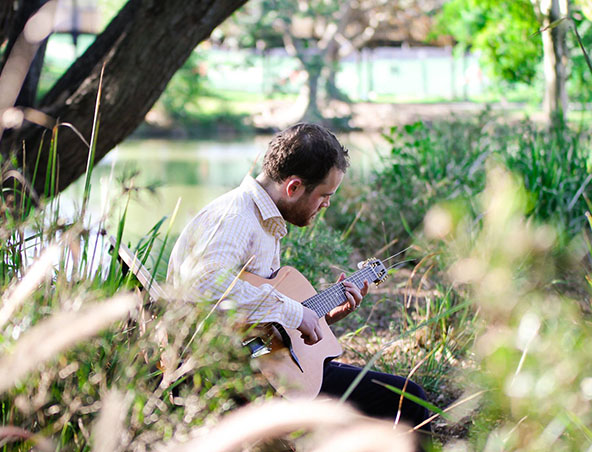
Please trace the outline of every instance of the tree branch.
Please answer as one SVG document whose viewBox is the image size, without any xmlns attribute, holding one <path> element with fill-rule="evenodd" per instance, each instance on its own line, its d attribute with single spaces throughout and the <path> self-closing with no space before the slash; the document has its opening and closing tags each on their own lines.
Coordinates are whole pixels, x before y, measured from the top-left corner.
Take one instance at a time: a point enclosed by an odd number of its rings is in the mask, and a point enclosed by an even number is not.
<svg viewBox="0 0 592 452">
<path fill-rule="evenodd" d="M 41 109 L 45 113 L 64 122 L 70 122 L 88 139 L 90 135 L 101 66 L 105 63 L 103 94 L 101 102 L 101 121 L 98 137 L 95 162 L 99 160 L 116 145 L 132 133 L 164 90 L 169 80 L 185 61 L 198 43 L 206 39 L 217 25 L 248 0 L 169 0 L 165 2 L 140 0 L 130 0 L 94 43 L 72 66 L 41 101 Z M 60 177 L 58 190 L 62 190 L 85 171 L 88 149 L 74 133 L 65 129 L 59 134 L 58 147 L 59 173 Z M 31 125 L 21 130 L 18 139 L 0 143 L 0 151 L 4 156 L 12 150 L 18 152 L 23 139 L 27 148 L 27 168 L 33 168 L 43 129 Z M 44 171 L 39 171 L 40 177 L 33 182 L 38 191 L 45 186 Z M 40 168 L 46 168 L 48 151 L 43 148 L 40 157 Z"/>
</svg>

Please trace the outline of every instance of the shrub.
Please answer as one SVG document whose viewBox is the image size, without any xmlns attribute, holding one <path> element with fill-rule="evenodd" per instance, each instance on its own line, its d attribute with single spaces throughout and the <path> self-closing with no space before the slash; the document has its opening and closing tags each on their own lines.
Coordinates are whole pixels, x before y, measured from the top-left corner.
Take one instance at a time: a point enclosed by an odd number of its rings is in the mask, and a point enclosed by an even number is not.
<svg viewBox="0 0 592 452">
<path fill-rule="evenodd" d="M 363 214 L 352 230 L 351 237 L 355 246 L 376 250 L 398 239 L 398 248 L 404 248 L 430 207 L 436 203 L 445 201 L 465 204 L 474 215 L 479 209 L 475 206 L 476 195 L 483 190 L 488 162 L 499 162 L 522 177 L 529 199 L 527 215 L 553 223 L 566 238 L 578 232 L 585 224 L 583 214 L 587 208 L 585 191 L 590 181 L 590 133 L 570 129 L 566 124 L 556 124 L 552 130 L 542 128 L 529 120 L 518 123 L 501 123 L 488 110 L 474 118 L 431 122 L 419 122 L 401 127 L 394 127 L 384 136 L 392 148 L 372 172 L 368 180 L 358 183 L 364 188 L 357 191 L 350 189 L 339 192 L 336 203 L 341 207 L 328 212 L 327 220 L 337 228 L 346 228 L 363 208 Z"/>
</svg>

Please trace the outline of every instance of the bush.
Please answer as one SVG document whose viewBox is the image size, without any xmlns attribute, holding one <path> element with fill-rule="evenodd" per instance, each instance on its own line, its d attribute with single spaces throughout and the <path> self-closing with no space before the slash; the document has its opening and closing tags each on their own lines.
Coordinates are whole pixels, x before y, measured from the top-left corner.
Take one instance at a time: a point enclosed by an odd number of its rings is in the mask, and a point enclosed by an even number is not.
<svg viewBox="0 0 592 452">
<path fill-rule="evenodd" d="M 354 250 L 345 238 L 337 231 L 332 228 L 320 217 L 313 225 L 305 228 L 300 228 L 290 225 L 288 234 L 283 240 L 282 246 L 283 252 L 282 265 L 290 265 L 299 270 L 319 291 L 321 284 L 334 282 L 341 271 L 349 272 L 350 256 Z"/>
<path fill-rule="evenodd" d="M 585 226 L 584 212 L 587 208 L 585 190 L 590 180 L 590 133 L 573 130 L 564 124 L 558 124 L 551 130 L 543 128 L 530 121 L 510 124 L 498 121 L 488 110 L 475 118 L 451 120 L 431 123 L 419 122 L 401 127 L 394 127 L 384 136 L 392 149 L 383 157 L 366 182 L 360 183 L 364 188 L 356 192 L 345 190 L 339 193 L 336 203 L 341 207 L 327 213 L 328 222 L 338 228 L 346 228 L 363 208 L 363 214 L 352 230 L 351 237 L 355 246 L 376 250 L 398 239 L 398 249 L 403 248 L 420 224 L 429 208 L 436 203 L 444 201 L 466 205 L 474 215 L 480 210 L 475 205 L 476 195 L 484 189 L 487 162 L 500 162 L 522 178 L 529 198 L 527 215 L 553 223 L 568 238 Z"/>
<path fill-rule="evenodd" d="M 552 227 L 528 220 L 523 214 L 529 210 L 530 195 L 524 190 L 522 181 L 499 167 L 489 171 L 487 185 L 480 199 L 481 222 L 468 224 L 454 221 L 454 215 L 449 213 L 448 227 L 431 229 L 451 253 L 447 272 L 457 290 L 462 290 L 480 311 L 480 331 L 474 347 L 474 355 L 479 361 L 479 371 L 471 373 L 473 385 L 466 393 L 480 397 L 479 409 L 471 415 L 473 426 L 470 436 L 473 450 L 544 451 L 564 450 L 568 451 L 587 450 L 590 446 L 591 420 L 589 406 L 592 395 L 590 339 L 592 334 L 589 315 L 582 310 L 578 301 L 549 289 L 558 265 L 553 258 L 557 235 Z"/>
</svg>

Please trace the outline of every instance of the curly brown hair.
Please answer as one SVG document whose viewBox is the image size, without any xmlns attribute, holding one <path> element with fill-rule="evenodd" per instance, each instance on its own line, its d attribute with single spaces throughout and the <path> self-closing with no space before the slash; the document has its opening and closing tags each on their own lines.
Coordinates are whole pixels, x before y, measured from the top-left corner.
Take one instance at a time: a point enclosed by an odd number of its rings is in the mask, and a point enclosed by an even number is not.
<svg viewBox="0 0 592 452">
<path fill-rule="evenodd" d="M 328 129 L 318 125 L 306 123 L 299 123 L 276 134 L 269 144 L 263 162 L 263 172 L 275 182 L 281 182 L 290 176 L 295 175 L 301 178 L 306 186 L 306 190 L 310 191 L 325 179 L 331 169 L 335 167 L 345 173 L 349 165 L 349 152 Z"/>
</svg>

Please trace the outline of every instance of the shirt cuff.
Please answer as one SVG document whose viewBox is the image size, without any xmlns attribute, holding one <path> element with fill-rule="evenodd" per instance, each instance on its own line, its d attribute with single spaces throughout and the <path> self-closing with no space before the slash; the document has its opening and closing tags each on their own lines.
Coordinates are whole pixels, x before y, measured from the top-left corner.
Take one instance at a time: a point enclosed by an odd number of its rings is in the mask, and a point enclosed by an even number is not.
<svg viewBox="0 0 592 452">
<path fill-rule="evenodd" d="M 281 314 L 283 321 L 282 323 L 284 327 L 292 329 L 298 328 L 302 322 L 303 316 L 303 305 L 299 302 L 278 292 L 277 292 L 279 300 L 282 303 Z"/>
</svg>

